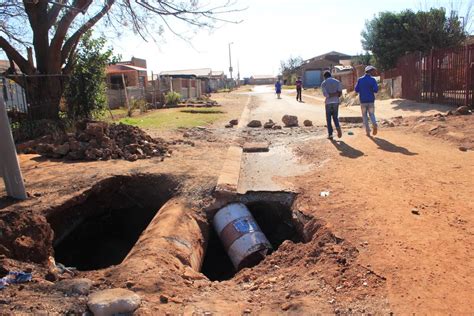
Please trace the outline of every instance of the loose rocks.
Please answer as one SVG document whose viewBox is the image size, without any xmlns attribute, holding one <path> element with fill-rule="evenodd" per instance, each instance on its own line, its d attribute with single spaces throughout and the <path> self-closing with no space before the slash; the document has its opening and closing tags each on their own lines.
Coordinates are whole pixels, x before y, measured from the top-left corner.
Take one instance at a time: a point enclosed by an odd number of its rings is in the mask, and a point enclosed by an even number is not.
<svg viewBox="0 0 474 316">
<path fill-rule="evenodd" d="M 38 154 L 51 158 L 64 158 L 70 160 L 94 160 L 125 159 L 131 161 L 148 158 L 155 156 L 165 156 L 168 152 L 167 144 L 164 140 L 153 138 L 137 127 L 123 124 L 115 124 L 109 125 L 105 122 L 87 121 L 85 122 L 79 122 L 76 126 L 76 133 L 70 133 L 61 135 L 57 137 L 48 136 L 41 139 L 34 149 Z"/>
<path fill-rule="evenodd" d="M 69 295 L 75 295 L 73 294 L 82 295 L 88 295 L 90 291 L 91 286 L 94 285 L 92 281 L 86 278 L 80 278 L 76 279 L 73 279 L 63 280 L 57 283 L 56 286 L 57 289 Z"/>
<path fill-rule="evenodd" d="M 264 124 L 264 128 L 266 129 L 270 129 L 274 127 L 275 126 L 275 122 L 274 122 L 270 119 Z"/>
<path fill-rule="evenodd" d="M 253 120 L 251 121 L 246 125 L 249 127 L 254 128 L 258 128 L 262 126 L 262 125 L 261 121 L 257 120 Z"/>
<path fill-rule="evenodd" d="M 454 111 L 454 115 L 467 115 L 471 114 L 471 112 L 469 108 L 470 107 L 465 106 L 461 106 L 459 107 Z"/>
<path fill-rule="evenodd" d="M 141 303 L 141 298 L 135 293 L 129 290 L 118 288 L 113 289 L 109 289 L 93 293 L 89 296 L 89 300 L 87 304 L 89 308 L 95 316 L 103 316 L 115 314 L 124 314 L 131 313 L 137 309 Z"/>
<path fill-rule="evenodd" d="M 311 120 L 306 120 L 303 122 L 304 126 L 308 127 L 313 126 L 313 124 Z"/>
<path fill-rule="evenodd" d="M 232 119 L 230 122 L 229 120 L 229 124 L 234 125 L 232 126 L 238 125 L 238 120 L 236 119 Z"/>
<path fill-rule="evenodd" d="M 291 127 L 298 126 L 298 120 L 297 116 L 289 115 L 284 115 L 282 118 L 283 124 L 284 122 L 285 127 Z"/>
</svg>

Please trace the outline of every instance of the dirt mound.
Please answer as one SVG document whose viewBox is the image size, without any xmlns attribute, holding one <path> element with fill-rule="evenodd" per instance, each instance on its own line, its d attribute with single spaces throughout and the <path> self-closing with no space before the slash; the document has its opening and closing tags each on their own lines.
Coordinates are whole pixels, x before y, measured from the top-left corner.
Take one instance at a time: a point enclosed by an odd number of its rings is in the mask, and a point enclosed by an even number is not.
<svg viewBox="0 0 474 316">
<path fill-rule="evenodd" d="M 52 247 L 53 233 L 49 225 L 44 217 L 30 213 L 31 212 L 0 212 L 0 254 L 14 259 L 39 263 L 45 262 L 52 253 Z"/>
<path fill-rule="evenodd" d="M 104 122 L 90 121 L 84 121 L 77 124 L 75 133 L 71 133 L 56 135 L 49 135 L 26 145 L 25 153 L 37 153 L 49 158 L 63 158 L 69 160 L 98 160 L 121 159 L 132 161 L 149 158 L 156 156 L 164 156 L 169 154 L 167 144 L 163 139 L 153 138 L 137 127 L 123 124 L 108 124 Z"/>
</svg>

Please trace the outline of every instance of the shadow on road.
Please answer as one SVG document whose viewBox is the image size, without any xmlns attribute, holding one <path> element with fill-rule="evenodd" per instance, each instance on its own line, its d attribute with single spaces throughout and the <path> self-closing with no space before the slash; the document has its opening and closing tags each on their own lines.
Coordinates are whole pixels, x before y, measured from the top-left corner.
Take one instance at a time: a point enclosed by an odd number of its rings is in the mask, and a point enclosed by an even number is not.
<svg viewBox="0 0 474 316">
<path fill-rule="evenodd" d="M 375 137 L 368 137 L 381 149 L 390 152 L 399 153 L 410 156 L 417 155 L 417 153 L 412 152 L 404 147 L 398 146 L 384 139 L 379 138 Z"/>
<path fill-rule="evenodd" d="M 419 103 L 414 101 L 406 100 L 394 100 L 390 103 L 396 105 L 392 108 L 395 110 L 407 111 L 418 112 L 425 112 L 435 110 L 435 111 L 444 112 L 448 111 L 450 109 L 449 107 L 445 105 L 435 104 Z"/>
<path fill-rule="evenodd" d="M 331 140 L 331 142 L 336 148 L 340 153 L 340 155 L 346 157 L 354 159 L 363 156 L 364 154 L 363 152 L 359 150 L 354 148 L 342 141 Z"/>
</svg>

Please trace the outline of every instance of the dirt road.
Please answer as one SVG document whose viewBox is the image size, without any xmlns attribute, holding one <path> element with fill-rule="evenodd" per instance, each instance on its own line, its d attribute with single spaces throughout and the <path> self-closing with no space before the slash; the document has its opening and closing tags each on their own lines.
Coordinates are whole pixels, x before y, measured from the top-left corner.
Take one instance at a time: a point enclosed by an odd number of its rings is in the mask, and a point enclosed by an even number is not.
<svg viewBox="0 0 474 316">
<path fill-rule="evenodd" d="M 473 116 L 436 118 L 432 117 L 403 120 L 393 128 L 381 128 L 377 137 L 368 138 L 360 127 L 345 126 L 343 138 L 332 142 L 325 139 L 324 116 L 322 101 L 299 103 L 288 95 L 277 101 L 271 89 L 261 88 L 251 93 L 236 93 L 215 95 L 231 119 L 237 117 L 247 103 L 245 118 L 280 121 L 282 114 L 296 114 L 302 119 L 308 118 L 320 126 L 273 130 L 243 128 L 225 129 L 222 121 L 206 128 L 166 131 L 149 129 L 148 133 L 166 138 L 171 142 L 172 156 L 163 160 L 154 159 L 132 162 L 118 160 L 74 163 L 44 159 L 34 155 L 20 155 L 21 166 L 31 198 L 23 202 L 0 199 L 0 225 L 3 237 L 13 235 L 14 249 L 0 247 L 0 277 L 10 270 L 32 270 L 33 282 L 10 286 L 1 291 L 0 310 L 9 313 L 84 313 L 87 309 L 87 294 L 66 295 L 58 279 L 89 278 L 93 283 L 91 292 L 117 287 L 129 289 L 141 296 L 142 303 L 136 314 L 227 315 L 365 313 L 470 314 L 473 310 L 473 262 L 470 253 L 474 243 L 472 189 L 474 185 L 474 145 Z M 270 144 L 268 153 L 249 154 L 243 159 L 240 191 L 258 190 L 242 196 L 277 250 L 258 265 L 234 274 L 216 236 L 209 234 L 211 215 L 217 208 L 213 192 L 229 145 L 240 145 L 249 141 L 264 141 Z M 66 238 L 68 233 L 76 238 L 62 247 L 54 246 L 57 257 L 85 266 L 76 276 L 60 275 L 56 281 L 48 277 L 45 263 L 33 263 L 30 259 L 14 260 L 10 257 L 51 250 L 58 236 Z M 135 239 L 119 240 L 110 239 L 122 226 L 132 227 L 147 214 L 153 215 L 164 204 L 171 208 L 181 205 L 172 201 L 186 202 L 176 218 L 161 210 L 152 222 L 151 227 L 125 231 L 122 235 L 134 234 Z M 106 216 L 84 217 L 85 213 L 106 209 Z M 51 237 L 35 248 L 39 232 Z M 129 258 L 113 260 L 118 248 Z M 76 217 L 91 224 L 81 229 Z M 204 263 L 198 272 L 199 258 L 205 251 Z M 91 242 L 85 237 L 97 233 L 98 237 Z M 179 143 L 183 139 L 194 142 L 192 146 Z M 189 243 L 188 237 L 187 227 L 194 232 Z M 106 222 L 118 223 L 109 231 Z M 130 215 L 116 219 L 114 213 Z M 328 191 L 330 196 L 320 196 L 320 191 Z M 458 150 L 462 144 L 468 151 Z M 167 229 L 160 230 L 160 221 Z"/>
</svg>

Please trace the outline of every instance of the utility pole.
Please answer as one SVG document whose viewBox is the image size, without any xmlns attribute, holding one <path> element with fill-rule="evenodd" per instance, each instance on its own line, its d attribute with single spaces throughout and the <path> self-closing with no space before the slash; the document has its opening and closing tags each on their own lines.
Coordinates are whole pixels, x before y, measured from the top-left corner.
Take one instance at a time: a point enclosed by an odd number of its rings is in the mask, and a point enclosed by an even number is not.
<svg viewBox="0 0 474 316">
<path fill-rule="evenodd" d="M 238 62 L 238 66 L 237 81 L 237 86 L 240 86 L 240 68 L 239 59 Z"/>
<path fill-rule="evenodd" d="M 0 175 L 3 179 L 6 187 L 7 195 L 14 198 L 23 200 L 27 198 L 23 180 L 14 143 L 13 137 L 11 131 L 5 103 L 2 94 L 0 94 L 0 137 L 2 138 L 0 142 Z"/>
<path fill-rule="evenodd" d="M 231 42 L 228 44 L 229 54 L 229 69 L 231 82 L 233 79 L 232 73 L 233 71 L 232 65 L 231 54 L 231 44 L 233 44 L 233 42 Z"/>
</svg>

